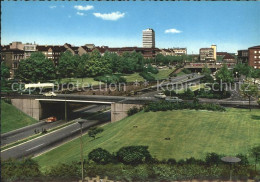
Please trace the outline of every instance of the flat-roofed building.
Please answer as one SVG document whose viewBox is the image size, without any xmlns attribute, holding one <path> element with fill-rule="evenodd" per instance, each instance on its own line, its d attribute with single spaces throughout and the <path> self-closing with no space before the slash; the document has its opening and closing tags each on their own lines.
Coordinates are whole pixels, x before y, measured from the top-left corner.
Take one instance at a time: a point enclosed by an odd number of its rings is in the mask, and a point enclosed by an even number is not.
<svg viewBox="0 0 260 182">
<path fill-rule="evenodd" d="M 238 50 L 237 57 L 238 64 L 239 63 L 248 63 L 248 50 Z"/>
<path fill-rule="evenodd" d="M 26 59 L 30 57 L 32 53 L 36 51 L 36 44 L 29 43 L 25 43 L 27 44 L 24 44 L 24 58 Z"/>
<path fill-rule="evenodd" d="M 155 48 L 155 31 L 153 29 L 149 28 L 145 30 L 143 30 L 143 47 L 146 48 Z"/>
<path fill-rule="evenodd" d="M 212 61 L 216 60 L 214 58 L 214 49 L 212 48 L 201 48 L 200 51 L 200 61 Z"/>
</svg>

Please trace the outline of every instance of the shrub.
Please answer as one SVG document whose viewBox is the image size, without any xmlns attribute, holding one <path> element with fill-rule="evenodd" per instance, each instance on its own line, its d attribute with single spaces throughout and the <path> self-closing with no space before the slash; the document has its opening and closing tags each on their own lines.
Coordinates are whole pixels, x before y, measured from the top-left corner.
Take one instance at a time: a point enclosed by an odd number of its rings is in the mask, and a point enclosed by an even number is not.
<svg viewBox="0 0 260 182">
<path fill-rule="evenodd" d="M 207 153 L 205 161 L 207 165 L 220 165 L 218 164 L 222 163 L 221 158 L 222 156 L 218 154 L 214 153 Z"/>
<path fill-rule="evenodd" d="M 185 68 L 181 71 L 186 74 L 191 74 L 191 71 L 188 69 Z"/>
<path fill-rule="evenodd" d="M 138 74 L 143 77 L 145 80 L 150 81 L 154 81 L 155 79 L 152 75 L 146 72 L 142 72 Z"/>
<path fill-rule="evenodd" d="M 141 108 L 139 109 L 135 106 L 131 108 L 127 111 L 128 116 L 134 115 L 135 114 L 141 111 L 143 109 Z"/>
<path fill-rule="evenodd" d="M 122 147 L 116 154 L 116 156 L 119 162 L 121 162 L 125 164 L 137 165 L 138 164 L 144 163 L 146 161 L 150 161 L 148 160 L 152 158 L 151 157 L 150 152 L 148 150 L 148 146 L 130 146 L 126 147 Z"/>
<path fill-rule="evenodd" d="M 101 148 L 97 148 L 97 149 L 92 150 L 88 155 L 89 160 L 91 160 L 99 164 L 106 164 L 112 161 L 113 157 L 108 151 Z"/>
<path fill-rule="evenodd" d="M 96 135 L 104 131 L 104 129 L 99 127 L 91 127 L 88 132 L 89 137 L 94 137 L 92 138 L 96 139 Z"/>
<path fill-rule="evenodd" d="M 219 111 L 223 112 L 227 110 L 223 107 L 219 105 L 213 104 L 209 104 L 191 103 L 184 103 L 186 102 L 180 103 L 173 103 L 165 101 L 161 101 L 163 102 L 156 102 L 150 103 L 146 106 L 145 106 L 144 110 L 145 112 L 154 111 L 152 112 L 161 111 L 174 110 L 189 109 L 204 110 Z"/>
<path fill-rule="evenodd" d="M 54 178 L 62 178 L 66 179 L 71 178 L 78 178 L 81 174 L 81 172 L 80 163 L 74 161 L 70 163 L 60 163 L 56 165 L 51 167 L 49 171 L 48 169 L 45 174 L 46 176 Z"/>
<path fill-rule="evenodd" d="M 11 181 L 16 180 L 28 180 L 34 178 L 39 177 L 42 175 L 39 169 L 39 165 L 37 162 L 30 158 L 27 158 L 20 161 L 12 159 L 10 159 L 5 161 L 1 161 L 1 179 L 6 180 L 6 181 L 9 180 Z"/>
</svg>

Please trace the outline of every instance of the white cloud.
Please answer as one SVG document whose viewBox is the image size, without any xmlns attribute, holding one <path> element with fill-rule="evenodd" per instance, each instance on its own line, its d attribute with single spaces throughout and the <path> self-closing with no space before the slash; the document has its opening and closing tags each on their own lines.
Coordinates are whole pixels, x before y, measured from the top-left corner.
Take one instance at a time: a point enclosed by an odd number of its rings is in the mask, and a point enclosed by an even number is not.
<svg viewBox="0 0 260 182">
<path fill-rule="evenodd" d="M 74 8 L 78 10 L 84 10 L 85 11 L 90 10 L 94 8 L 94 6 L 90 5 L 83 6 L 79 5 L 75 5 Z"/>
<path fill-rule="evenodd" d="M 176 33 L 180 33 L 183 32 L 179 30 L 172 28 L 174 29 L 169 29 L 165 30 L 165 33 L 174 33 L 172 34 Z"/>
<path fill-rule="evenodd" d="M 75 13 L 80 16 L 84 16 L 84 13 L 79 12 Z"/>
<path fill-rule="evenodd" d="M 49 6 L 49 8 L 53 9 L 57 7 L 55 6 Z"/>
<path fill-rule="evenodd" d="M 93 13 L 93 15 L 104 20 L 110 20 L 115 21 L 119 19 L 124 17 L 125 13 L 122 13 L 118 11 L 116 12 L 114 12 L 106 14 L 97 13 Z"/>
</svg>

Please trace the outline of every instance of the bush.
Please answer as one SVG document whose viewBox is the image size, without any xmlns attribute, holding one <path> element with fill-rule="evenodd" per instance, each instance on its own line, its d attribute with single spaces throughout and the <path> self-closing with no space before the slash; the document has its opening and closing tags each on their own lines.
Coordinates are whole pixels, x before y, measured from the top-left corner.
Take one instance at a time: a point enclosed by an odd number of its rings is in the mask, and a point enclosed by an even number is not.
<svg viewBox="0 0 260 182">
<path fill-rule="evenodd" d="M 45 174 L 46 176 L 54 178 L 61 178 L 65 179 L 72 178 L 78 178 L 81 174 L 81 170 L 80 163 L 73 161 L 73 162 L 65 164 L 63 163 L 61 163 L 51 167 L 49 171 L 48 169 Z"/>
<path fill-rule="evenodd" d="M 91 127 L 88 132 L 89 137 L 94 137 L 92 138 L 96 139 L 96 135 L 104 131 L 104 129 L 99 127 Z"/>
<path fill-rule="evenodd" d="M 150 63 L 147 68 L 144 68 L 143 72 L 149 73 L 148 72 L 155 74 L 157 74 L 159 72 L 157 68 L 152 67 Z"/>
<path fill-rule="evenodd" d="M 9 181 L 20 180 L 27 180 L 39 177 L 42 175 L 39 169 L 39 165 L 37 162 L 30 158 L 28 158 L 20 161 L 12 159 L 7 160 L 5 161 L 1 161 L 1 179 L 4 181 L 11 180 Z"/>
<path fill-rule="evenodd" d="M 206 156 L 206 157 L 205 161 L 207 165 L 218 165 L 224 162 L 221 161 L 221 157 L 224 157 L 220 155 L 215 153 L 208 153 Z"/>
<path fill-rule="evenodd" d="M 152 75 L 146 72 L 142 72 L 138 74 L 143 77 L 145 80 L 150 81 L 154 81 L 155 79 Z"/>
<path fill-rule="evenodd" d="M 97 163 L 98 164 L 107 164 L 113 160 L 113 157 L 108 151 L 101 148 L 97 148 L 97 149 L 92 150 L 88 155 L 89 160 L 91 160 Z"/>
<path fill-rule="evenodd" d="M 141 108 L 139 109 L 135 106 L 131 108 L 127 111 L 128 116 L 134 115 L 135 114 L 141 111 L 143 109 Z"/>
<path fill-rule="evenodd" d="M 208 104 L 192 103 L 184 103 L 186 102 L 180 103 L 173 103 L 165 101 L 160 101 L 162 102 L 157 102 L 149 103 L 146 107 L 145 105 L 144 111 L 147 112 L 152 111 L 154 112 L 159 111 L 176 110 L 188 109 L 203 110 L 218 111 L 223 112 L 227 110 L 223 107 L 219 105 L 213 104 Z"/>
<path fill-rule="evenodd" d="M 121 162 L 125 164 L 129 164 L 134 165 L 140 164 L 148 161 L 152 158 L 149 151 L 148 150 L 148 146 L 129 146 L 127 147 L 122 147 L 116 154 L 116 156 L 119 162 Z"/>
<path fill-rule="evenodd" d="M 181 71 L 186 74 L 191 74 L 191 71 L 188 69 L 185 68 Z"/>
</svg>

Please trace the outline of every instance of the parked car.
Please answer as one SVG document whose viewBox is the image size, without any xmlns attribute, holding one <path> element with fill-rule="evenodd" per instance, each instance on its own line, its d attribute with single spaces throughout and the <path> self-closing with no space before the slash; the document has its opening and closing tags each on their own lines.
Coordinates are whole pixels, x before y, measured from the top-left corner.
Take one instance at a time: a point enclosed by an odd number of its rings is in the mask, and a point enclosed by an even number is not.
<svg viewBox="0 0 260 182">
<path fill-rule="evenodd" d="M 54 116 L 47 118 L 46 122 L 49 123 L 57 121 L 57 118 Z"/>
<path fill-rule="evenodd" d="M 43 94 L 45 95 L 43 96 L 54 97 L 52 96 L 56 96 L 58 95 L 53 92 L 48 92 Z"/>
<path fill-rule="evenodd" d="M 179 97 L 168 97 L 167 96 L 166 101 L 170 102 L 174 102 L 175 104 L 175 102 L 180 103 L 178 102 L 183 102 L 183 100 L 178 98 Z"/>
<path fill-rule="evenodd" d="M 157 93 L 159 94 L 155 94 L 154 97 L 162 99 L 165 99 L 166 97 L 167 96 L 163 93 Z"/>
</svg>

